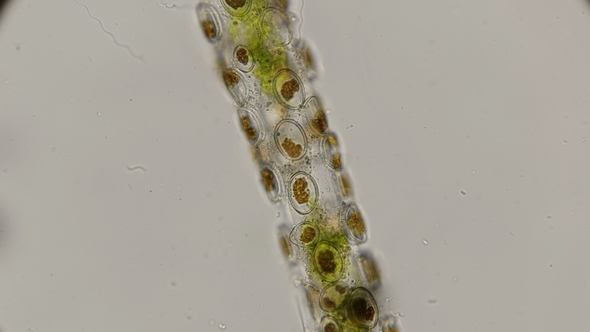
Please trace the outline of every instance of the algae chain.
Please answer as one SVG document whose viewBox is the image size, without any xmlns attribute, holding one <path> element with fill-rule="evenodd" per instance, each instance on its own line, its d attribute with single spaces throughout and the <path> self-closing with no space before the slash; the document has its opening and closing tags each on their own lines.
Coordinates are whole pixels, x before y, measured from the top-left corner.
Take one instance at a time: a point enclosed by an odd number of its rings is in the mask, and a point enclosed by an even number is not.
<svg viewBox="0 0 590 332">
<path fill-rule="evenodd" d="M 309 47 L 298 35 L 298 16 L 288 11 L 290 0 L 207 0 L 199 3 L 196 8 L 198 22 L 206 38 L 214 47 L 219 74 L 237 109 L 237 120 L 250 147 L 253 158 L 259 168 L 261 183 L 271 202 L 283 206 L 285 221 L 277 227 L 280 247 L 293 273 L 297 278 L 303 307 L 303 323 L 305 331 L 333 332 L 340 331 L 398 331 L 397 316 L 379 312 L 378 292 L 381 286 L 380 272 L 373 254 L 363 245 L 368 239 L 367 229 L 361 209 L 355 202 L 350 179 L 344 167 L 339 136 L 329 129 L 325 109 L 313 86 L 317 71 L 315 60 Z"/>
</svg>

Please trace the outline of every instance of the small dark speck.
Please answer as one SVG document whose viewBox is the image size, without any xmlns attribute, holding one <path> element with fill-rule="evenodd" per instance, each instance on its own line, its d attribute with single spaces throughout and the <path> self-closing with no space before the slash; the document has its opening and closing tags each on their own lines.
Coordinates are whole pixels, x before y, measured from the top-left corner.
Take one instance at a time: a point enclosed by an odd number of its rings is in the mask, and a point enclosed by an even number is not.
<svg viewBox="0 0 590 332">
<path fill-rule="evenodd" d="M 460 191 L 460 193 L 464 196 L 468 194 L 463 190 Z"/>
</svg>

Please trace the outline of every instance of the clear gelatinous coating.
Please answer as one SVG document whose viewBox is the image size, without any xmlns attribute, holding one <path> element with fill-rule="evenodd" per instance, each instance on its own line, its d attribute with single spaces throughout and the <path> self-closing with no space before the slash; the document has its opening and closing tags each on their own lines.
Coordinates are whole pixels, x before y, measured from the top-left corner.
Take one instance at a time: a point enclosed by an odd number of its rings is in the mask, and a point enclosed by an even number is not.
<svg viewBox="0 0 590 332">
<path fill-rule="evenodd" d="M 253 157 L 259 168 L 260 183 L 272 203 L 283 207 L 285 219 L 278 227 L 279 248 L 299 281 L 304 307 L 304 330 L 325 332 L 338 331 L 399 331 L 398 318 L 379 309 L 387 302 L 378 294 L 382 281 L 377 261 L 366 246 L 368 235 L 366 220 L 354 198 L 351 181 L 345 168 L 338 136 L 329 129 L 327 116 L 321 98 L 316 95 L 312 81 L 316 76 L 316 63 L 308 45 L 298 34 L 300 23 L 297 16 L 287 9 L 294 4 L 289 0 L 204 0 L 196 6 L 197 19 L 204 36 L 214 47 L 219 76 L 236 106 L 237 122 L 252 150 Z"/>
</svg>

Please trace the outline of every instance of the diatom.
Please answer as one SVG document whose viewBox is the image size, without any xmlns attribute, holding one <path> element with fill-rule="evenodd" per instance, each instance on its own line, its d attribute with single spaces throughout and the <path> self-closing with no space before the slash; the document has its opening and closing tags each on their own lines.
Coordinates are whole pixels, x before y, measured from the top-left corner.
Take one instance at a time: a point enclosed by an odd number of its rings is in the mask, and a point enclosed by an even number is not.
<svg viewBox="0 0 590 332">
<path fill-rule="evenodd" d="M 397 316 L 385 313 L 381 316 L 377 299 L 385 299 L 378 292 L 382 283 L 382 276 L 376 258 L 366 246 L 369 237 L 366 219 L 354 197 L 352 182 L 346 169 L 340 139 L 330 128 L 325 108 L 314 87 L 318 63 L 309 45 L 298 35 L 300 19 L 288 9 L 292 1 L 284 0 L 204 0 L 196 6 L 196 15 L 204 36 L 213 46 L 219 75 L 237 110 L 238 126 L 252 150 L 253 158 L 259 169 L 260 182 L 270 201 L 284 209 L 283 219 L 278 226 L 278 246 L 301 288 L 305 330 L 324 332 L 347 331 L 399 331 Z"/>
</svg>

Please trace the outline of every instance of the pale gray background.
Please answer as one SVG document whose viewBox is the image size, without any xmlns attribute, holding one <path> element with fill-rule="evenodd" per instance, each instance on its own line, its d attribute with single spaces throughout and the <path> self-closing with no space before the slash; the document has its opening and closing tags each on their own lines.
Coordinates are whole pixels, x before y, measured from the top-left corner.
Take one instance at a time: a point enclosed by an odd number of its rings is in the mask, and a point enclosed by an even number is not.
<svg viewBox="0 0 590 332">
<path fill-rule="evenodd" d="M 290 279 L 275 243 L 276 211 L 261 194 L 255 170 L 234 120 L 234 111 L 213 72 L 211 49 L 194 25 L 193 1 L 178 1 L 168 10 L 150 0 L 80 0 L 116 39 L 116 44 L 75 1 L 15 0 L 0 22 L 0 331 L 62 332 L 67 331 L 217 331 L 221 322 L 228 331 L 298 331 L 298 322 Z M 590 7 L 588 1 L 495 0 L 317 1 L 305 1 L 303 34 L 315 44 L 324 67 L 317 87 L 330 109 L 331 127 L 343 137 L 356 194 L 370 222 L 371 244 L 383 261 L 392 300 L 388 309 L 402 314 L 405 332 L 446 331 L 590 331 L 590 124 Z"/>
</svg>

